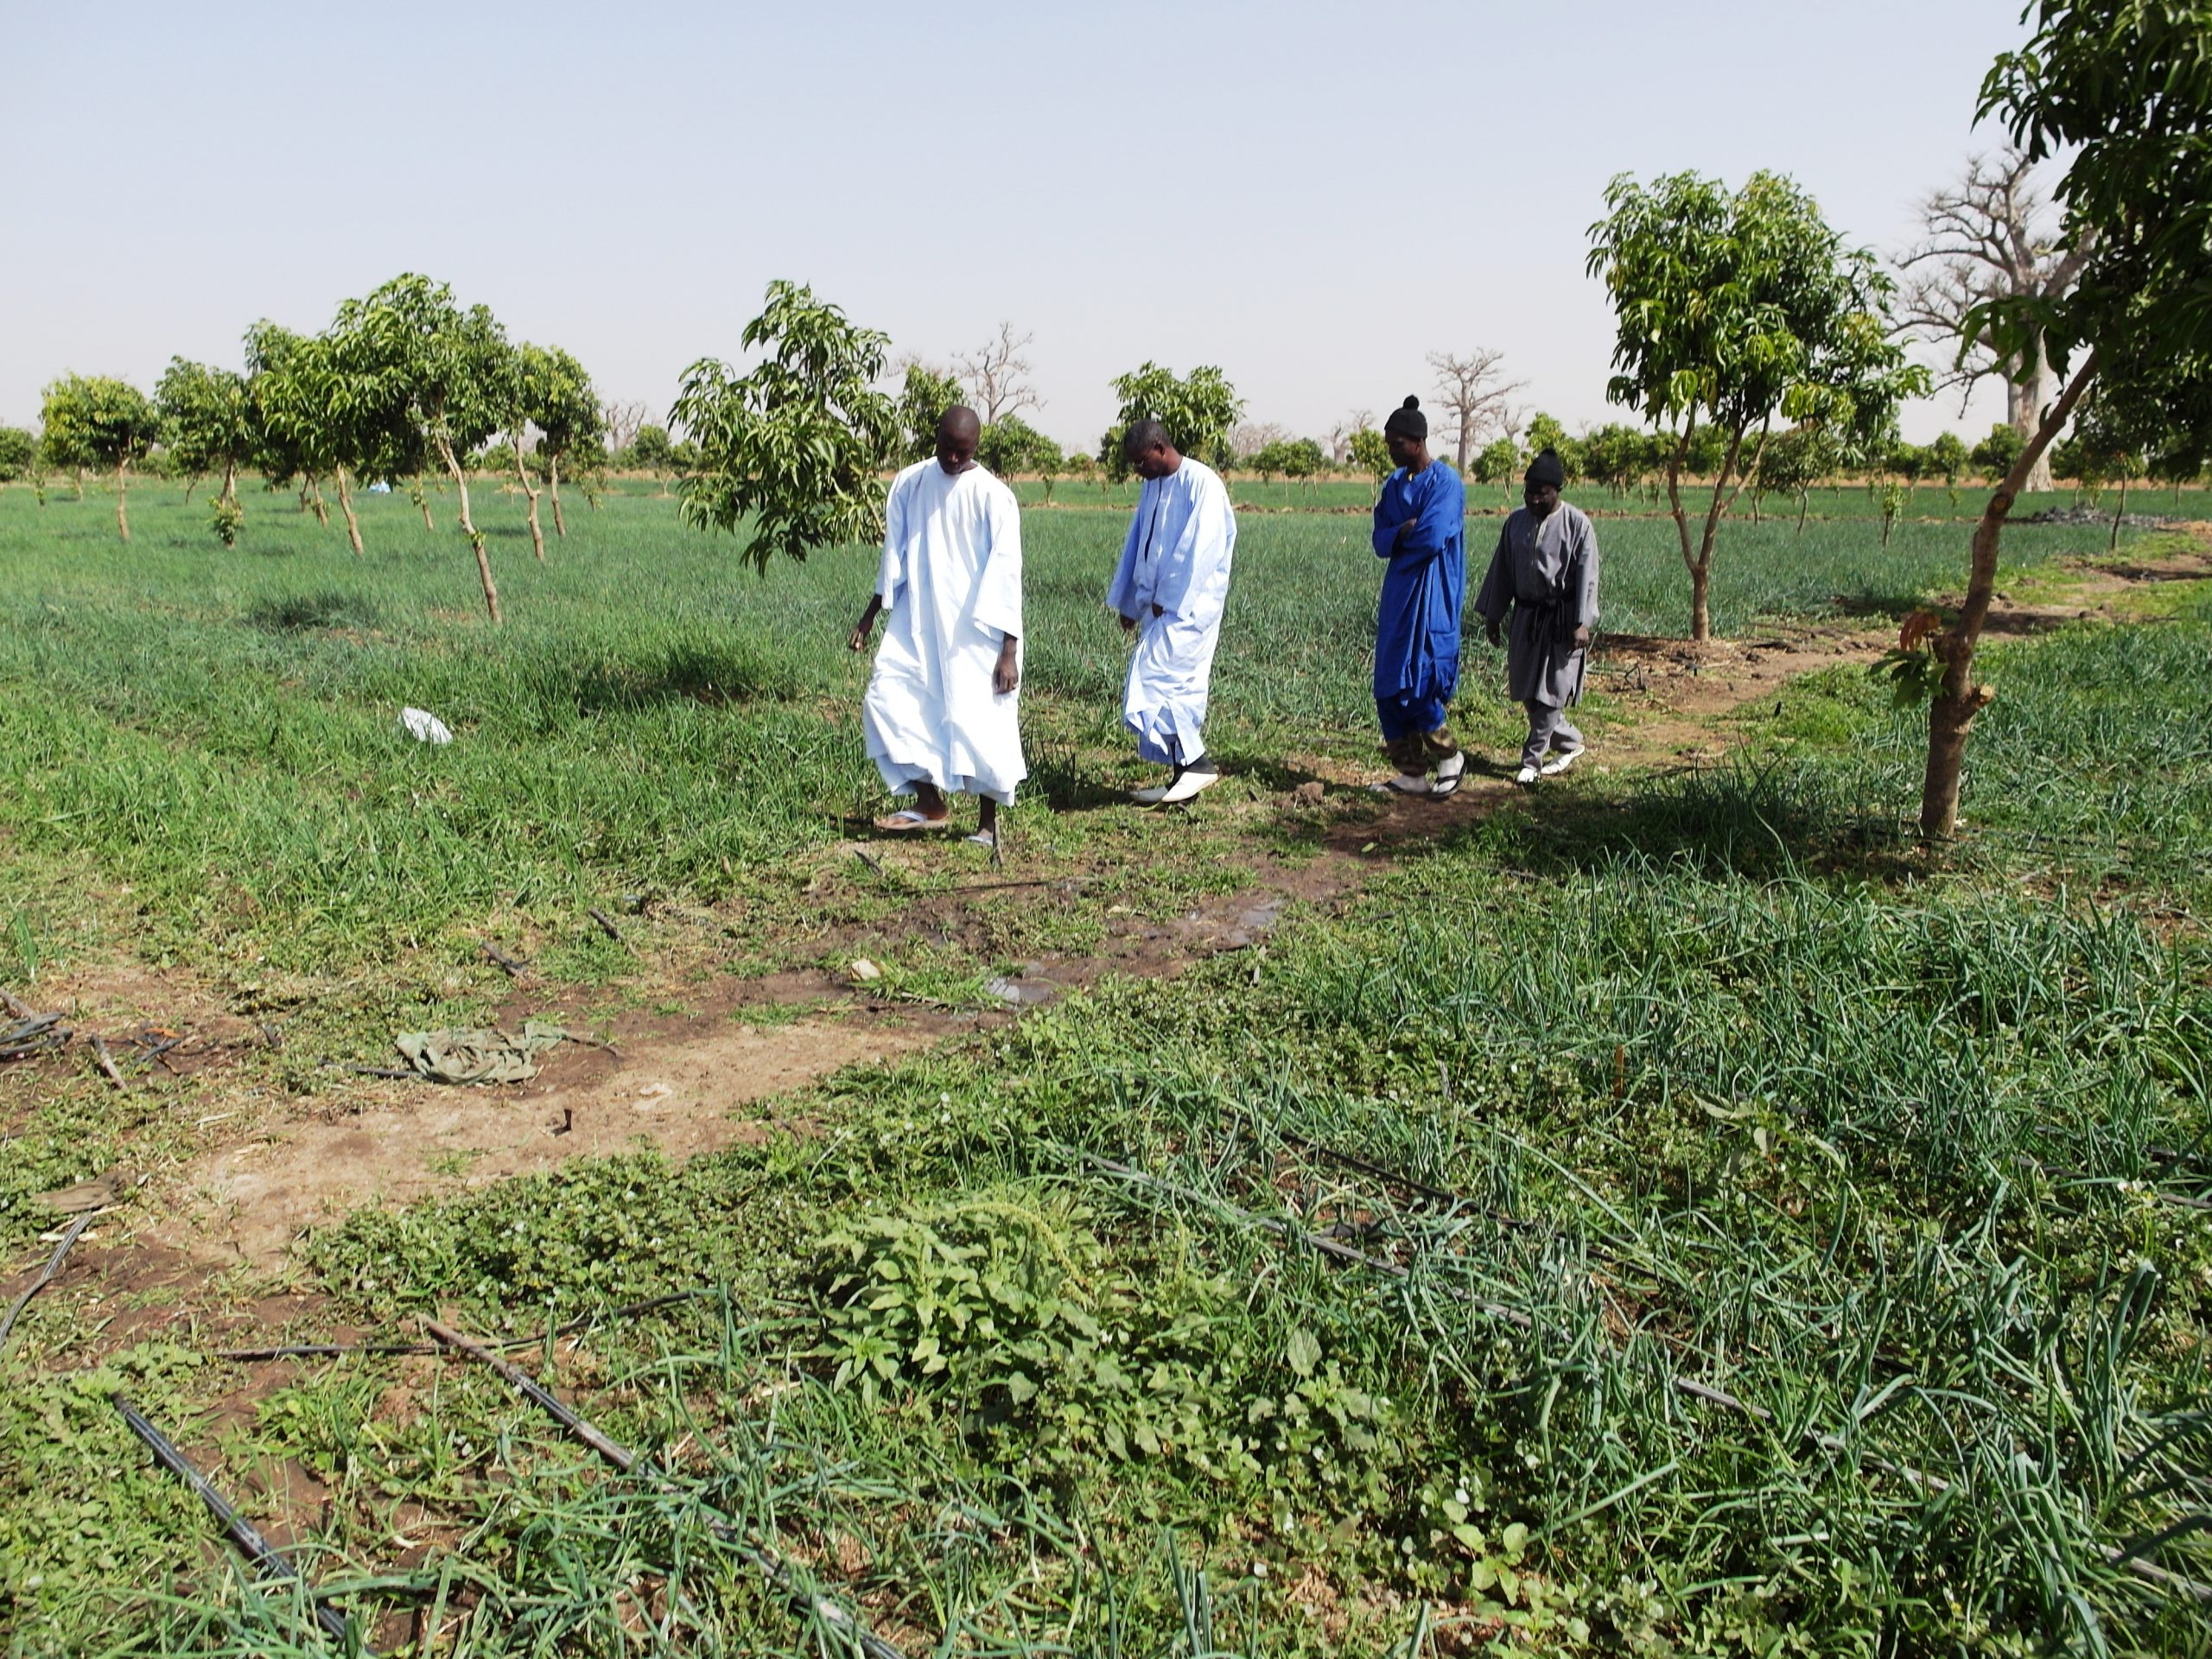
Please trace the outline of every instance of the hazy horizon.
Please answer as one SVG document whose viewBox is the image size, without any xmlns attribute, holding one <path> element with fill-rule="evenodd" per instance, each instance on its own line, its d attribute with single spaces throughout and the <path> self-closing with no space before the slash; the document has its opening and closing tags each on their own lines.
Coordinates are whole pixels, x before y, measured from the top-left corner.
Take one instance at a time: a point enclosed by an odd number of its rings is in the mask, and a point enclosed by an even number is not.
<svg viewBox="0 0 2212 1659">
<path fill-rule="evenodd" d="M 1731 0 L 1674 28 L 1609 0 L 1549 30 L 1493 6 L 1406 5 L 1371 29 L 1313 4 L 1120 7 L 1109 20 L 1056 8 L 977 5 L 938 28 L 880 3 L 804 14 L 786 9 L 550 5 L 518 28 L 506 10 L 396 4 L 367 25 L 270 4 L 220 4 L 194 16 L 139 3 L 83 13 L 10 8 L 0 126 L 36 190 L 15 217 L 17 254 L 0 272 L 0 422 L 35 425 L 42 386 L 64 372 L 121 374 L 148 391 L 174 354 L 232 365 L 257 318 L 318 330 L 344 298 L 416 270 L 493 308 L 512 336 L 569 348 L 609 400 L 641 401 L 663 419 L 685 365 L 702 356 L 739 359 L 738 334 L 772 277 L 803 280 L 909 352 L 944 365 L 1008 322 L 1029 334 L 1039 428 L 1088 449 L 1113 416 L 1109 378 L 1142 361 L 1222 366 L 1258 422 L 1323 438 L 1346 415 L 1434 391 L 1427 353 L 1501 347 L 1522 401 L 1580 428 L 1627 416 L 1605 401 L 1612 317 L 1583 259 L 1608 178 L 1695 168 L 1736 183 L 1759 167 L 1796 177 L 1850 241 L 1893 254 L 1916 236 L 1916 201 L 1999 140 L 1971 126 L 1977 87 L 1993 55 L 2024 38 L 2017 0 L 1958 0 L 1936 9 L 1873 0 L 1835 21 Z M 1978 435 L 2002 416 L 2002 393 L 1985 386 L 1963 417 L 1953 392 L 1908 410 L 1906 435 Z"/>
</svg>

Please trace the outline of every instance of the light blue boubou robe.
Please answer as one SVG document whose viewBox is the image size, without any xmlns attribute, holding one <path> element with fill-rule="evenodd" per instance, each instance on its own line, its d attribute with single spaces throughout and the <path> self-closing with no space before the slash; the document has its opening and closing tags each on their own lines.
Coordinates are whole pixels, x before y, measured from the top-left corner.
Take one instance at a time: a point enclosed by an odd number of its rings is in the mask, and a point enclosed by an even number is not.
<svg viewBox="0 0 2212 1659">
<path fill-rule="evenodd" d="M 1126 684 L 1123 717 L 1144 760 L 1171 766 L 1192 762 L 1204 753 L 1202 728 L 1207 709 L 1211 670 L 1229 585 L 1236 529 L 1234 510 L 1223 481 L 1211 468 L 1186 456 L 1173 474 L 1145 481 L 1106 603 L 1118 613 L 1140 624 Z"/>
<path fill-rule="evenodd" d="M 1426 731 L 1444 724 L 1442 711 L 1456 693 L 1460 665 L 1462 609 L 1465 586 L 1464 486 L 1457 473 L 1434 460 L 1421 474 L 1410 475 L 1402 467 L 1386 480 L 1374 512 L 1373 550 L 1388 563 L 1378 607 L 1372 691 L 1387 725 L 1398 709 L 1416 709 L 1433 718 Z M 1398 527 L 1410 519 L 1414 527 L 1400 536 Z M 1402 735 L 1386 729 L 1386 739 Z"/>
<path fill-rule="evenodd" d="M 922 779 L 949 792 L 976 793 L 1008 804 L 1027 772 L 1019 734 L 1019 691 L 1001 695 L 993 688 L 994 671 L 1004 639 L 1023 634 L 1020 513 L 1013 492 L 979 465 L 954 476 L 932 459 L 906 467 L 894 480 L 886 505 L 887 531 L 876 591 L 882 601 L 884 628 L 862 709 L 867 750 L 893 792 L 904 792 Z"/>
</svg>

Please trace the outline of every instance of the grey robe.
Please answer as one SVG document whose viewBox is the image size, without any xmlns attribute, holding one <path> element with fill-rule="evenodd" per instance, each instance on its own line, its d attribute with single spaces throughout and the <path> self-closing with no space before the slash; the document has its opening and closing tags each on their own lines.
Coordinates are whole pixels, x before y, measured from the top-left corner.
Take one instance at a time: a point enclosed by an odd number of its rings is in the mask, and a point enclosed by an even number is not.
<svg viewBox="0 0 2212 1659">
<path fill-rule="evenodd" d="M 1598 619 L 1599 556 L 1592 524 L 1583 512 L 1564 502 L 1541 522 L 1526 508 L 1517 509 L 1507 518 L 1474 606 L 1478 614 L 1494 625 L 1511 617 L 1508 642 L 1508 693 L 1516 700 L 1564 707 L 1578 701 L 1582 685 L 1586 652 L 1573 643 L 1577 627 L 1594 627 Z"/>
</svg>

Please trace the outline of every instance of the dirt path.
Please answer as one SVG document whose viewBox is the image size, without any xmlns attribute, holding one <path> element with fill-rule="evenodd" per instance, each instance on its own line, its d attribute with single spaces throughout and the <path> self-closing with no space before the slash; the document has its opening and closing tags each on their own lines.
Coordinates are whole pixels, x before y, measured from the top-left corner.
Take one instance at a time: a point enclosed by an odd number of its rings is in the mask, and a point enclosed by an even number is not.
<svg viewBox="0 0 2212 1659">
<path fill-rule="evenodd" d="M 1341 906 L 1379 864 L 1518 800 L 1507 755 L 1478 759 L 1456 797 L 1440 802 L 1375 798 L 1350 768 L 1288 756 L 1318 781 L 1233 809 L 1256 830 L 1274 819 L 1305 817 L 1319 830 L 1317 854 L 1301 860 L 1253 849 L 1242 859 L 1248 884 L 1170 918 L 1145 920 L 1109 893 L 1104 936 L 1090 952 L 1031 960 L 993 988 L 1003 1007 L 978 1013 L 886 997 L 830 968 L 739 985 L 712 997 L 687 992 L 682 1014 L 631 1012 L 599 1028 L 612 1049 L 563 1045 L 527 1085 L 466 1088 L 353 1079 L 328 1095 L 226 1103 L 238 1122 L 219 1143 L 158 1174 L 115 1228 L 167 1272 L 187 1262 L 207 1273 L 241 1264 L 276 1273 L 301 1231 L 360 1207 L 467 1190 L 582 1158 L 651 1145 L 679 1160 L 794 1127 L 774 1103 L 849 1065 L 887 1060 L 982 1030 L 1112 974 L 1168 975 L 1213 955 L 1259 944 L 1287 914 Z M 1590 772 L 1713 765 L 1759 729 L 1759 716 L 1791 679 L 1837 664 L 1872 662 L 1895 638 L 1894 621 L 1774 626 L 1749 639 L 1703 644 L 1616 635 L 1605 639 L 1591 673 L 1616 712 L 1591 728 Z M 2095 613 L 2120 615 L 2147 585 L 2212 575 L 2212 555 L 2196 551 L 2073 567 L 2064 588 L 2045 602 L 2000 604 L 1991 632 L 2026 632 Z M 75 988 L 88 1028 L 118 1029 L 168 1010 L 197 1040 L 183 1048 L 182 1073 L 262 1041 L 267 1027 L 206 1006 L 179 1020 L 179 983 L 143 974 Z M 899 922 L 916 938 L 955 931 L 979 901 L 1023 902 L 1005 893 L 958 889 L 916 898 Z M 573 993 L 516 995 L 508 1015 L 583 1018 Z M 98 1274 L 103 1251 L 92 1249 L 71 1274 Z"/>
</svg>

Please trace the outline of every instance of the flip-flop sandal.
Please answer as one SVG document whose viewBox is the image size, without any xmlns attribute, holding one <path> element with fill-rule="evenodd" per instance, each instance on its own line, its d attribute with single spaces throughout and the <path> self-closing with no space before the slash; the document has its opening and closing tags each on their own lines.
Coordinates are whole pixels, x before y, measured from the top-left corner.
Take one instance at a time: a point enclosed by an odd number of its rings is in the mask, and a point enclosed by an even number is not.
<svg viewBox="0 0 2212 1659">
<path fill-rule="evenodd" d="M 1412 798 L 1431 798 L 1440 791 L 1424 779 L 1422 787 L 1416 788 L 1400 779 L 1405 775 L 1402 775 L 1370 786 L 1375 792 L 1397 795 Z"/>
<path fill-rule="evenodd" d="M 931 818 L 915 809 L 902 809 L 874 821 L 874 829 L 893 834 L 912 834 L 931 830 L 943 830 L 950 824 L 950 812 L 943 818 Z"/>
<path fill-rule="evenodd" d="M 973 844 L 995 852 L 997 848 L 997 840 L 995 835 L 987 832 L 979 831 L 963 837 L 965 844 Z"/>
<path fill-rule="evenodd" d="M 1463 780 L 1464 773 L 1456 773 L 1447 778 L 1440 777 L 1434 781 L 1428 793 L 1430 798 L 1440 799 L 1446 798 L 1456 792 Z"/>
</svg>

